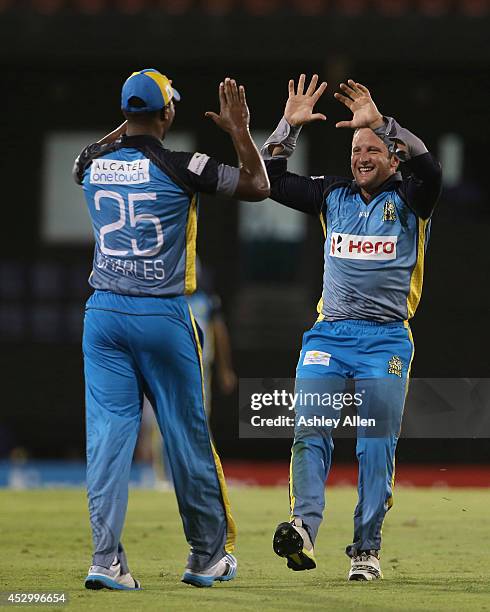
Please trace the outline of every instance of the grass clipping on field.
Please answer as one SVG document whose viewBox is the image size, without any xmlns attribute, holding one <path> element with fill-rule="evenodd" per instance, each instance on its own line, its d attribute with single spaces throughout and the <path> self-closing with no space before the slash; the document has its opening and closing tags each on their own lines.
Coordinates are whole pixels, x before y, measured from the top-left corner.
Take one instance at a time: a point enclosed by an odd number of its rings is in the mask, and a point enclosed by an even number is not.
<svg viewBox="0 0 490 612">
<path fill-rule="evenodd" d="M 173 492 L 130 491 L 129 509 L 123 539 L 133 576 L 140 580 L 144 589 L 140 592 L 87 591 L 82 582 L 91 560 L 91 544 L 85 493 L 79 490 L 0 491 L 0 542 L 1 552 L 0 591 L 64 591 L 69 594 L 69 610 L 163 610 L 168 611 L 255 610 L 372 610 L 381 611 L 490 610 L 489 554 L 488 550 L 490 493 L 485 490 L 457 489 L 395 489 L 395 502 L 384 523 L 381 563 L 385 579 L 374 583 L 350 583 L 345 581 L 350 563 L 343 550 L 352 540 L 352 515 L 356 500 L 356 489 L 336 487 L 327 491 L 327 508 L 316 546 L 317 570 L 294 573 L 287 569 L 285 560 L 274 555 L 271 544 L 273 531 L 277 523 L 288 519 L 288 494 L 286 488 L 235 488 L 230 491 L 233 512 L 239 530 L 236 553 L 239 563 L 237 579 L 228 583 L 217 584 L 210 589 L 197 589 L 180 583 L 188 552 Z"/>
</svg>

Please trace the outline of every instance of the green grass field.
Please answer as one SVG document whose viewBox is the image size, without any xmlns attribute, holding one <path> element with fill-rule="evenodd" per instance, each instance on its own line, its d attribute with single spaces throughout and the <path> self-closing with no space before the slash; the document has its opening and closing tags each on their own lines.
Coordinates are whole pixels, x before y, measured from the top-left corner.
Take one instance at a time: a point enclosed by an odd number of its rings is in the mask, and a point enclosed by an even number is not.
<svg viewBox="0 0 490 612">
<path fill-rule="evenodd" d="M 173 494 L 153 491 L 132 491 L 124 539 L 133 575 L 141 580 L 144 590 L 140 592 L 87 591 L 83 587 L 83 579 L 90 561 L 90 540 L 84 492 L 76 490 L 0 491 L 0 539 L 1 561 L 0 590 L 63 590 L 69 593 L 71 610 L 126 610 L 205 611 L 218 609 L 235 611 L 300 610 L 447 611 L 490 610 L 489 533 L 488 509 L 490 505 L 490 493 L 484 490 L 454 489 L 398 489 L 395 493 L 395 505 L 385 521 L 382 560 L 384 580 L 373 583 L 350 583 L 345 580 L 350 562 L 342 551 L 351 540 L 352 512 L 355 502 L 355 490 L 350 488 L 336 488 L 329 490 L 327 515 L 316 544 L 317 570 L 293 573 L 272 551 L 271 540 L 275 525 L 287 517 L 287 490 L 280 488 L 236 488 L 229 491 L 240 533 L 236 553 L 239 560 L 238 579 L 203 590 L 181 584 L 180 578 L 188 552 Z"/>
</svg>

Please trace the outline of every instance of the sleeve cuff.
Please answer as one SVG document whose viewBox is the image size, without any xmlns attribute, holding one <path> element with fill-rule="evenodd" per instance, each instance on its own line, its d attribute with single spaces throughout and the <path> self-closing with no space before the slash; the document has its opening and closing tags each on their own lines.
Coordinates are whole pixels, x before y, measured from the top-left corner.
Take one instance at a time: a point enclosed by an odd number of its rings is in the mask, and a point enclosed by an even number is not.
<svg viewBox="0 0 490 612">
<path fill-rule="evenodd" d="M 280 121 L 276 129 L 263 145 L 261 149 L 261 155 L 264 160 L 279 159 L 288 159 L 293 153 L 296 146 L 297 139 L 301 130 L 301 126 L 291 126 L 284 117 Z M 272 155 L 269 149 L 273 146 L 282 146 L 282 150 L 280 154 Z"/>
<path fill-rule="evenodd" d="M 406 129 L 400 126 L 394 118 L 385 116 L 383 118 L 383 125 L 373 131 L 386 145 L 391 152 L 394 152 L 401 161 L 406 161 L 411 158 L 422 154 L 428 151 L 423 141 Z M 407 147 L 408 152 L 401 150 L 397 150 L 396 145 L 397 141 L 401 142 Z"/>
<path fill-rule="evenodd" d="M 231 197 L 233 197 L 237 187 L 240 175 L 240 171 L 239 168 L 222 164 L 218 164 L 218 178 L 216 192 Z"/>
</svg>

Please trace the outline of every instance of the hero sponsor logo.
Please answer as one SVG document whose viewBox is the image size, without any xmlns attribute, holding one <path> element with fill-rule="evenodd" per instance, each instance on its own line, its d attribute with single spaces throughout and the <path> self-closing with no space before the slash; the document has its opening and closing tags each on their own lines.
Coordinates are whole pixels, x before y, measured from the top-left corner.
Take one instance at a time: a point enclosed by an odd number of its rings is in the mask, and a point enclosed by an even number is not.
<svg viewBox="0 0 490 612">
<path fill-rule="evenodd" d="M 132 161 L 117 160 L 105 158 L 106 159 L 95 159 L 92 163 L 90 169 L 90 183 L 97 184 L 111 184 L 128 185 L 144 183 L 150 181 L 149 168 L 149 159 L 140 159 Z"/>
<path fill-rule="evenodd" d="M 331 237 L 330 256 L 341 258 L 354 259 L 375 260 L 380 261 L 396 259 L 396 254 L 397 236 L 352 235 L 333 232 Z"/>
</svg>

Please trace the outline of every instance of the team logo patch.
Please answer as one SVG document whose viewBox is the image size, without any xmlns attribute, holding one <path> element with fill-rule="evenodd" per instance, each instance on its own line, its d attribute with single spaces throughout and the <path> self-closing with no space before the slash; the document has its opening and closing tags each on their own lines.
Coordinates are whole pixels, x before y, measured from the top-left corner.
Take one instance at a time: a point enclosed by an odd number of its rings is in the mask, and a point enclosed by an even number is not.
<svg viewBox="0 0 490 612">
<path fill-rule="evenodd" d="M 388 372 L 389 374 L 393 374 L 399 377 L 402 377 L 403 363 L 400 357 L 396 355 L 395 355 L 389 360 L 388 365 Z"/>
<path fill-rule="evenodd" d="M 340 258 L 374 260 L 391 260 L 396 259 L 396 254 L 397 236 L 367 236 L 344 234 L 333 232 L 331 240 L 330 256 Z"/>
<path fill-rule="evenodd" d="M 383 215 L 383 221 L 395 222 L 397 218 L 396 215 L 396 208 L 394 202 L 391 200 L 386 200 L 384 204 Z"/>
<path fill-rule="evenodd" d="M 191 159 L 187 167 L 190 171 L 197 175 L 201 175 L 207 163 L 210 158 L 205 154 L 198 153 L 196 152 Z"/>
<path fill-rule="evenodd" d="M 111 184 L 118 185 L 128 185 L 145 183 L 150 181 L 149 166 L 149 159 L 140 159 L 132 161 L 128 161 L 104 158 L 105 159 L 94 159 L 90 167 L 90 183 L 107 185 Z"/>
<path fill-rule="evenodd" d="M 316 351 L 307 351 L 303 361 L 303 365 L 320 365 L 329 366 L 331 356 L 328 352 Z"/>
</svg>

